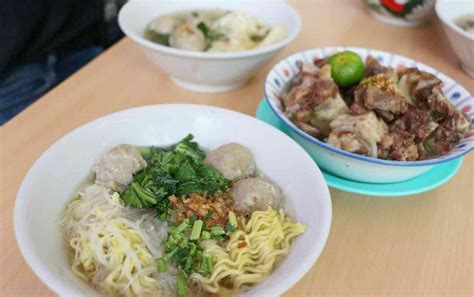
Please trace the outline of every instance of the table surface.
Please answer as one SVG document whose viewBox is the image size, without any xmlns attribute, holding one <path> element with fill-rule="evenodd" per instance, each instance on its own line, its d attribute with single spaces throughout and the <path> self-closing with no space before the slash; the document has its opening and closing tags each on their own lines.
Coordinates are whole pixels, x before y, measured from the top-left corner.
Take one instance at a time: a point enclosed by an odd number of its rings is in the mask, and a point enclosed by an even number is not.
<svg viewBox="0 0 474 297">
<path fill-rule="evenodd" d="M 436 21 L 422 28 L 408 29 L 382 24 L 367 15 L 361 1 L 292 1 L 302 16 L 303 28 L 298 38 L 255 76 L 247 85 L 236 91 L 220 94 L 197 94 L 178 88 L 164 74 L 149 63 L 137 46 L 127 39 L 121 41 L 43 97 L 0 129 L 1 139 L 0 256 L 0 296 L 30 295 L 48 296 L 53 294 L 31 271 L 21 256 L 14 237 L 12 214 L 17 190 L 27 171 L 43 151 L 68 132 L 98 117 L 117 111 L 141 105 L 184 102 L 219 106 L 254 115 L 262 96 L 263 81 L 272 64 L 291 53 L 305 49 L 337 45 L 375 48 L 407 56 L 434 67 L 450 76 L 474 94 L 474 81 L 468 78 L 458 67 L 456 59 L 444 37 L 440 23 Z M 331 231 L 326 247 L 316 264 L 286 295 L 417 295 L 422 294 L 473 295 L 473 183 L 474 153 L 466 157 L 458 174 L 445 185 L 424 194 L 392 199 L 368 197 L 331 189 L 333 208 L 333 219 Z"/>
</svg>

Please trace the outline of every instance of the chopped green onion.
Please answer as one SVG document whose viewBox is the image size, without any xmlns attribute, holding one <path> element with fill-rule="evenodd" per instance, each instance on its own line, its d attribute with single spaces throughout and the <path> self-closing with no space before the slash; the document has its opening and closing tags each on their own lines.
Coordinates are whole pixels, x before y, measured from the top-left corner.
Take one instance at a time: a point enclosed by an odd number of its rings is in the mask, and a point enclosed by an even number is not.
<svg viewBox="0 0 474 297">
<path fill-rule="evenodd" d="M 196 240 L 200 238 L 202 228 L 203 224 L 203 221 L 201 220 L 196 220 L 193 225 L 192 232 L 191 230 L 190 240 Z"/>
<path fill-rule="evenodd" d="M 180 271 L 177 278 L 177 287 L 178 295 L 180 296 L 184 296 L 186 292 L 186 278 L 183 272 L 181 271 Z"/>
<path fill-rule="evenodd" d="M 168 267 L 165 260 L 163 259 L 165 258 L 159 258 L 161 259 L 157 259 L 156 262 L 158 270 L 158 272 L 168 272 Z"/>
<path fill-rule="evenodd" d="M 136 147 L 142 156 L 142 157 L 147 158 L 149 155 L 150 157 L 151 151 L 151 147 L 139 146 Z"/>
<path fill-rule="evenodd" d="M 204 22 L 200 22 L 199 24 L 198 22 L 197 28 L 202 32 L 205 37 L 207 37 L 209 32 L 209 28 L 208 27 Z"/>
<path fill-rule="evenodd" d="M 169 46 L 169 42 L 170 34 L 156 34 L 156 37 L 152 40 L 156 43 L 161 44 L 159 45 Z"/>
<path fill-rule="evenodd" d="M 188 216 L 189 222 L 190 224 L 194 224 L 195 220 L 196 222 L 197 216 L 196 218 L 195 214 L 192 214 L 189 218 Z"/>
<path fill-rule="evenodd" d="M 203 255 L 203 258 L 201 266 L 202 270 L 209 273 L 212 269 L 212 261 L 211 257 L 207 256 L 208 255 Z"/>
<path fill-rule="evenodd" d="M 225 230 L 227 233 L 231 233 L 234 232 L 236 228 L 229 222 L 229 224 L 228 222 L 225 228 Z"/>
<path fill-rule="evenodd" d="M 223 241 L 227 239 L 228 238 L 224 235 L 213 235 L 211 238 L 211 239 L 219 241 Z"/>
<path fill-rule="evenodd" d="M 151 192 L 142 187 L 139 183 L 135 182 L 132 182 L 131 185 L 132 189 L 134 190 L 138 197 L 149 203 L 153 205 L 157 203 L 157 201 Z"/>
<path fill-rule="evenodd" d="M 201 236 L 201 238 L 206 240 L 211 239 L 211 234 L 207 231 L 202 231 Z"/>
<path fill-rule="evenodd" d="M 221 227 L 216 226 L 218 227 L 213 227 L 209 228 L 211 229 L 211 234 L 216 235 L 221 235 L 225 234 L 225 230 Z"/>
<path fill-rule="evenodd" d="M 239 227 L 238 226 L 237 218 L 236 217 L 235 213 L 231 211 L 231 213 L 230 211 L 228 215 L 229 223 L 235 228 Z"/>
<path fill-rule="evenodd" d="M 180 233 L 189 226 L 188 221 L 186 218 L 185 220 L 183 220 L 181 224 L 177 227 L 175 233 Z"/>
<path fill-rule="evenodd" d="M 193 263 L 193 259 L 194 260 L 192 256 L 188 256 L 187 258 L 186 256 L 186 260 L 184 268 L 185 272 L 186 271 L 190 270 Z"/>
<path fill-rule="evenodd" d="M 178 251 L 178 247 L 175 247 L 172 251 L 167 253 L 165 257 L 163 258 L 166 262 L 167 261 Z"/>
<path fill-rule="evenodd" d="M 225 36 L 224 35 L 220 33 L 211 31 L 207 25 L 203 22 L 200 22 L 197 26 L 197 27 L 203 34 L 206 38 L 212 41 L 215 41 L 220 39 Z"/>
</svg>

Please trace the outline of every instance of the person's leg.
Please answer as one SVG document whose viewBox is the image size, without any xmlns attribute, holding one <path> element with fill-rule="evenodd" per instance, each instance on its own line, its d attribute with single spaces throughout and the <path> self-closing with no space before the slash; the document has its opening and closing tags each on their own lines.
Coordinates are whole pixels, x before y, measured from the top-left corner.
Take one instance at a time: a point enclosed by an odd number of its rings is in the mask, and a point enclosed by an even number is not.
<svg viewBox="0 0 474 297">
<path fill-rule="evenodd" d="M 57 56 L 58 58 L 57 64 L 55 66 L 55 70 L 58 80 L 61 81 L 68 77 L 97 56 L 103 51 L 103 48 L 98 46 L 90 46 L 85 48 L 75 50 L 59 52 Z"/>
<path fill-rule="evenodd" d="M 54 86 L 56 79 L 52 66 L 55 62 L 55 57 L 51 55 L 33 63 L 21 65 L 17 67 L 6 76 L 0 83 L 0 125 L 2 125 L 22 110 L 32 103 L 38 98 Z"/>
<path fill-rule="evenodd" d="M 48 91 L 80 68 L 101 53 L 102 47 L 91 46 L 85 48 L 58 53 L 50 54 L 37 62 L 18 66 L 9 73 L 4 79 L 0 81 L 0 124 L 1 126 Z"/>
</svg>

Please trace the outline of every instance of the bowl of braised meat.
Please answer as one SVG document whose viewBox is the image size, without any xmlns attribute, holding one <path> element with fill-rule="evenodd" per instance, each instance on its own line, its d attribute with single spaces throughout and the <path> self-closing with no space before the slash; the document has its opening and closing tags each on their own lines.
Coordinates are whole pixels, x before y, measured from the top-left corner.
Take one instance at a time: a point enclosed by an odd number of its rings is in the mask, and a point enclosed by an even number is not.
<svg viewBox="0 0 474 297">
<path fill-rule="evenodd" d="M 266 77 L 265 88 L 266 99 L 275 113 L 289 129 L 291 135 L 316 161 L 323 169 L 344 178 L 363 182 L 378 183 L 399 182 L 423 174 L 434 166 L 461 157 L 474 149 L 474 131 L 473 127 L 474 109 L 474 97 L 453 79 L 428 66 L 408 58 L 390 53 L 371 49 L 332 47 L 308 50 L 294 54 L 276 64 Z M 347 51 L 358 55 L 364 68 L 359 80 L 350 86 L 338 84 L 334 73 L 335 65 L 330 63 L 335 54 Z"/>
</svg>

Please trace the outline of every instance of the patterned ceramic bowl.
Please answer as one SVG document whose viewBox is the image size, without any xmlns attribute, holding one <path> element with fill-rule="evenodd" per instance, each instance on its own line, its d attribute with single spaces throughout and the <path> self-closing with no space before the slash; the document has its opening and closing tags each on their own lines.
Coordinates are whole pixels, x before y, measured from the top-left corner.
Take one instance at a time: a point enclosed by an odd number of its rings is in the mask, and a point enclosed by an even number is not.
<svg viewBox="0 0 474 297">
<path fill-rule="evenodd" d="M 385 23 L 405 27 L 416 27 L 428 22 L 434 17 L 434 8 L 435 0 L 364 0 L 370 14 L 377 19 Z"/>
<path fill-rule="evenodd" d="M 332 173 L 348 179 L 364 182 L 381 183 L 396 182 L 406 180 L 422 174 L 436 165 L 461 157 L 474 149 L 474 97 L 459 84 L 446 75 L 428 66 L 408 58 L 390 53 L 376 50 L 360 48 L 327 47 L 327 48 L 313 49 L 291 55 L 274 66 L 267 76 L 265 83 L 265 96 L 273 111 L 289 129 L 293 138 L 316 160 L 319 166 Z M 457 109 L 467 114 L 471 121 L 471 127 L 468 133 L 452 151 L 445 155 L 432 159 L 420 161 L 396 161 L 380 159 L 354 154 L 331 146 L 309 135 L 297 127 L 284 115 L 283 106 L 279 96 L 288 83 L 299 71 L 299 64 L 303 61 L 309 62 L 329 56 L 333 53 L 345 50 L 352 50 L 364 59 L 370 54 L 375 57 L 384 65 L 396 68 L 409 67 L 415 67 L 434 74 L 444 82 L 443 91 Z"/>
</svg>

